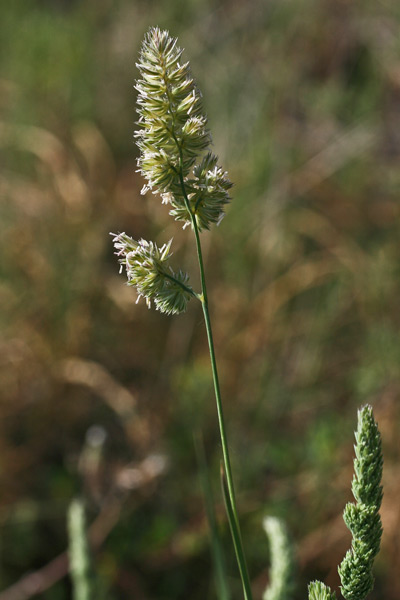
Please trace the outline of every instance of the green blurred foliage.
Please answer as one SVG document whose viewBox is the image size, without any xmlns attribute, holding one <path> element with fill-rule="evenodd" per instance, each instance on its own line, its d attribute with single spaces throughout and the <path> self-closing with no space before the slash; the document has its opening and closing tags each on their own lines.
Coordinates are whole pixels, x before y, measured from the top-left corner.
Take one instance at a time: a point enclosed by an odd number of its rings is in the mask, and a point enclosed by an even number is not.
<svg viewBox="0 0 400 600">
<path fill-rule="evenodd" d="M 353 431 L 357 405 L 371 401 L 383 435 L 385 458 L 384 538 L 375 596 L 393 600 L 400 595 L 399 562 L 396 537 L 398 515 L 400 352 L 399 320 L 400 266 L 399 233 L 400 95 L 399 10 L 389 3 L 352 3 L 345 0 L 253 0 L 248 3 L 189 0 L 166 3 L 119 0 L 15 0 L 4 5 L 0 21 L 0 425 L 0 582 L 2 591 L 50 561 L 67 547 L 65 517 L 72 496 L 83 492 L 89 502 L 98 569 L 106 599 L 216 598 L 206 522 L 192 435 L 202 428 L 232 586 L 237 598 L 240 588 L 219 489 L 220 450 L 205 336 L 200 313 L 194 303 L 183 317 L 167 318 L 146 308 L 120 278 L 108 231 L 122 231 L 163 243 L 174 235 L 174 264 L 197 273 L 191 235 L 172 222 L 156 197 L 140 197 L 142 182 L 135 172 L 135 60 L 143 34 L 151 24 L 167 28 L 180 40 L 202 92 L 216 151 L 235 184 L 232 204 L 220 228 L 204 237 L 216 343 L 239 502 L 255 591 L 261 593 L 267 579 L 267 547 L 260 520 L 268 512 L 285 518 L 298 547 L 301 599 L 308 581 L 317 577 L 336 588 L 336 567 L 349 545 L 340 515 L 350 492 Z M 38 594 L 50 600 L 70 598 L 70 583 L 60 570 L 58 582 Z"/>
</svg>

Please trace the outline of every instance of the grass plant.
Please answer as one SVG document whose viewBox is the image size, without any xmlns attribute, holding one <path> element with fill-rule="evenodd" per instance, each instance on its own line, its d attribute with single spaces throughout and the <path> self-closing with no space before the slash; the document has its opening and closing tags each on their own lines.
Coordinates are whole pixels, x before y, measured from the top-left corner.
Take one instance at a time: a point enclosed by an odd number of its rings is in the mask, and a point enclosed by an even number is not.
<svg viewBox="0 0 400 600">
<path fill-rule="evenodd" d="M 200 276 L 201 290 L 196 293 L 188 284 L 189 276 L 181 270 L 175 273 L 169 264 L 171 241 L 159 248 L 152 242 L 141 240 L 137 242 L 124 233 L 115 235 L 113 240 L 120 262 L 126 269 L 129 284 L 136 287 L 139 299 L 143 296 L 150 308 L 152 300 L 157 309 L 168 314 L 177 314 L 184 311 L 189 300 L 192 296 L 201 302 L 208 341 L 223 456 L 223 484 L 230 528 L 246 600 L 252 599 L 250 581 L 241 536 L 217 366 L 209 309 L 208 298 L 200 232 L 220 223 L 224 215 L 224 207 L 230 201 L 229 190 L 232 185 L 225 172 L 217 164 L 218 158 L 210 152 L 212 140 L 202 108 L 201 95 L 192 77 L 188 62 L 181 64 L 182 51 L 168 32 L 153 27 L 146 35 L 137 66 L 142 78 L 137 82 L 140 130 L 136 133 L 141 154 L 138 162 L 139 170 L 148 181 L 141 192 L 151 191 L 161 196 L 163 203 L 171 206 L 170 213 L 175 219 L 191 227 L 195 238 Z M 200 155 L 205 152 L 204 156 L 199 160 Z"/>
</svg>

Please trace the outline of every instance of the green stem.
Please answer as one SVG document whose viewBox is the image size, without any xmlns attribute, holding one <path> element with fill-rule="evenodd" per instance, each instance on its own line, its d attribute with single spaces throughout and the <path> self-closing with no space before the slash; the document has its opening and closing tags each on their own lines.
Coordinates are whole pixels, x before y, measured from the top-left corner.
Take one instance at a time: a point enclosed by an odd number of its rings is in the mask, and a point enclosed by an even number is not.
<svg viewBox="0 0 400 600">
<path fill-rule="evenodd" d="M 241 536 L 240 526 L 237 511 L 233 479 L 231 467 L 225 423 L 216 360 L 210 319 L 208 305 L 206 289 L 204 281 L 202 305 L 207 334 L 213 377 L 218 419 L 222 446 L 223 458 L 230 503 L 231 515 L 228 506 L 228 515 L 230 516 L 232 535 L 239 569 L 242 581 L 245 600 L 251 600 L 252 598 L 250 583 L 246 561 Z M 203 263 L 199 260 L 200 268 L 202 275 L 202 284 L 204 277 Z M 199 244 L 198 248 L 201 257 L 201 247 Z"/>
<path fill-rule="evenodd" d="M 201 299 L 207 335 L 212 371 L 219 426 L 223 457 L 224 469 L 226 477 L 229 499 L 229 503 L 227 503 L 227 513 L 230 524 L 235 551 L 243 587 L 244 595 L 245 600 L 252 600 L 252 596 L 249 575 L 241 537 L 240 527 L 237 510 L 232 472 L 222 403 L 216 359 L 210 318 L 208 304 L 208 300 L 204 266 L 200 237 L 195 215 L 191 210 L 189 200 L 187 196 L 181 165 L 179 174 L 181 187 L 186 207 L 189 214 L 196 241 L 196 246 L 199 265 L 202 294 L 199 299 Z M 181 159 L 182 166 L 182 154 L 180 149 Z"/>
</svg>

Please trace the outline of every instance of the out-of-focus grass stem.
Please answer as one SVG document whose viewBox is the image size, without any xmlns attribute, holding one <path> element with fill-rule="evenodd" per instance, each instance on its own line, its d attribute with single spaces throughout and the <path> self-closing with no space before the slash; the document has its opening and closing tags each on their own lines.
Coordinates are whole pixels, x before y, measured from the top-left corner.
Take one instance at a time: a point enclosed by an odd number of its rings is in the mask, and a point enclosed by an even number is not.
<svg viewBox="0 0 400 600">
<path fill-rule="evenodd" d="M 70 573 L 73 585 L 73 596 L 74 600 L 93 600 L 94 596 L 93 581 L 93 576 L 89 545 L 86 530 L 86 524 L 84 504 L 81 500 L 76 499 L 71 503 L 68 516 Z"/>
<path fill-rule="evenodd" d="M 200 481 L 204 497 L 205 508 L 210 531 L 211 543 L 211 550 L 215 573 L 218 600 L 230 600 L 230 595 L 227 578 L 225 559 L 222 546 L 214 504 L 214 500 L 207 461 L 205 451 L 203 438 L 200 432 L 194 436 L 194 442 L 199 468 Z"/>
</svg>

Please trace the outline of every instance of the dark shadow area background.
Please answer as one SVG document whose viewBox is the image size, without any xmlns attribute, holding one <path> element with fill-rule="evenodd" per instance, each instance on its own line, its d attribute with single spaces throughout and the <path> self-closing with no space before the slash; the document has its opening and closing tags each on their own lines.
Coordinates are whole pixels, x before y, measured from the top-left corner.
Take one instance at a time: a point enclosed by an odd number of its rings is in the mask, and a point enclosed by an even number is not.
<svg viewBox="0 0 400 600">
<path fill-rule="evenodd" d="M 235 184 L 232 203 L 221 227 L 203 235 L 217 350 L 239 502 L 255 594 L 259 598 L 268 578 L 268 547 L 260 523 L 265 514 L 284 516 L 298 548 L 298 599 L 305 597 L 307 580 L 318 577 L 337 587 L 336 568 L 350 542 L 340 514 L 350 497 L 353 433 L 358 405 L 372 402 L 384 441 L 383 548 L 376 565 L 377 587 L 371 598 L 397 599 L 400 594 L 399 512 L 400 280 L 400 11 L 395 2 L 353 2 L 344 0 L 156 1 L 121 0 L 43 1 L 16 0 L 2 4 L 0 24 L 0 553 L 0 600 L 12 600 L 5 590 L 25 575 L 43 567 L 67 548 L 65 514 L 73 496 L 84 493 L 97 542 L 96 562 L 104 599 L 168 600 L 216 598 L 206 521 L 192 434 L 203 430 L 233 591 L 240 598 L 240 588 L 218 483 L 220 451 L 205 334 L 200 310 L 192 301 L 186 314 L 172 319 L 147 309 L 120 275 L 108 232 L 123 231 L 162 243 L 174 236 L 174 263 L 190 270 L 195 283 L 197 272 L 192 235 L 173 222 L 157 197 L 139 195 L 143 182 L 136 172 L 134 62 L 146 29 L 155 24 L 178 36 L 202 92 L 216 151 Z M 70 582 L 56 563 L 54 584 L 48 573 L 40 599 L 59 600 L 71 598 Z"/>
</svg>

